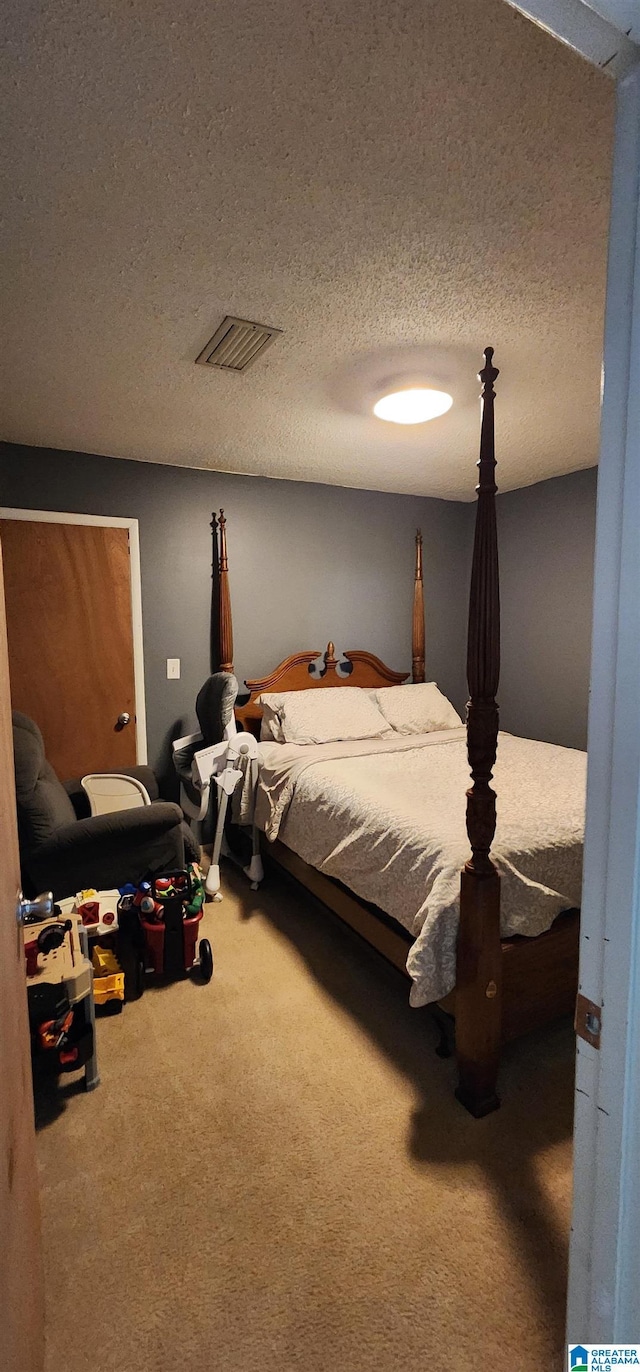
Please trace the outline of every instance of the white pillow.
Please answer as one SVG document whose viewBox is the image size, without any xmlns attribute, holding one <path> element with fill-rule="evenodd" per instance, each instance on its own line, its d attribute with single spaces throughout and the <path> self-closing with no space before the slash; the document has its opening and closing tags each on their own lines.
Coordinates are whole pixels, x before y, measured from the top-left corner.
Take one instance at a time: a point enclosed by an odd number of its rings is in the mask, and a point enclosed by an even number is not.
<svg viewBox="0 0 640 1372">
<path fill-rule="evenodd" d="M 391 731 L 388 723 L 375 702 L 361 688 L 337 687 L 325 689 L 319 688 L 277 694 L 267 693 L 261 695 L 258 702 L 264 708 L 268 706 L 277 719 L 282 736 L 281 741 L 302 744 L 317 744 L 339 741 L 389 737 Z M 273 734 L 273 716 L 267 726 Z"/>
<path fill-rule="evenodd" d="M 256 703 L 262 707 L 262 715 L 260 731 L 260 741 L 271 741 L 284 742 L 281 719 L 281 707 L 282 696 L 277 696 L 268 692 L 257 698 Z"/>
<path fill-rule="evenodd" d="M 462 726 L 462 720 L 453 707 L 434 682 L 382 688 L 376 691 L 376 701 L 381 712 L 395 731 L 403 735 L 428 733 Z"/>
</svg>

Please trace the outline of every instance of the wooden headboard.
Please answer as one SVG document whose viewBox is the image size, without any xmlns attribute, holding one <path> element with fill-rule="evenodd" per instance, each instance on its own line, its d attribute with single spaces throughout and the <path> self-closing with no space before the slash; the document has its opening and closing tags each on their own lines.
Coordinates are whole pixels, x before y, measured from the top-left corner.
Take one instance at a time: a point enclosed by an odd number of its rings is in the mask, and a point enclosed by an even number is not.
<svg viewBox="0 0 640 1372">
<path fill-rule="evenodd" d="M 403 684 L 410 674 L 395 672 L 374 655 L 361 649 L 344 652 L 344 662 L 336 659 L 334 643 L 330 642 L 324 654 L 317 650 L 299 652 L 287 658 L 267 676 L 259 679 L 248 679 L 245 683 L 250 693 L 249 701 L 236 709 L 236 717 L 239 724 L 250 732 L 259 733 L 263 710 L 256 700 L 264 691 L 290 691 L 314 688 L 349 687 L 379 688 Z"/>
</svg>

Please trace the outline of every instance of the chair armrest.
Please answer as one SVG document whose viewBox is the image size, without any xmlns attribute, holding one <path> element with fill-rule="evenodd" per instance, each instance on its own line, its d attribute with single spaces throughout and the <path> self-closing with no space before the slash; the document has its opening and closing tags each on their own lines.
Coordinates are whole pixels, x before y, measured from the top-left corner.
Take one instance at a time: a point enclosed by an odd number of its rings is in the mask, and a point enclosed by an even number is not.
<svg viewBox="0 0 640 1372">
<path fill-rule="evenodd" d="M 89 886 L 104 889 L 120 885 L 127 881 L 137 881 L 149 871 L 160 871 L 184 866 L 185 846 L 181 809 L 173 803 L 157 802 L 152 805 L 87 818 L 65 825 L 31 854 L 27 866 L 30 885 L 51 888 L 57 900 Z"/>
<path fill-rule="evenodd" d="M 50 839 L 38 846 L 38 860 L 44 860 L 51 854 L 67 851 L 75 851 L 101 845 L 110 838 L 132 839 L 142 844 L 182 823 L 182 813 L 179 806 L 171 802 L 157 802 L 152 805 L 125 810 L 121 810 L 76 821 L 59 829 Z"/>
</svg>

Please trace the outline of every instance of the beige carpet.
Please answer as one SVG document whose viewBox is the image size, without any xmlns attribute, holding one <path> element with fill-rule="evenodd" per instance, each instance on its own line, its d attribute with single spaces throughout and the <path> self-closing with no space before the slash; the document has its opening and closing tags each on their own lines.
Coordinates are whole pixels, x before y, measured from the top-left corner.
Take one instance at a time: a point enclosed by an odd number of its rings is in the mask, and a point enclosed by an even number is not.
<svg viewBox="0 0 640 1372">
<path fill-rule="evenodd" d="M 453 1065 L 434 1056 L 435 1035 L 427 1014 L 409 1010 L 405 981 L 348 932 L 282 881 L 270 876 L 260 894 L 252 893 L 240 876 L 225 869 L 225 902 L 207 909 L 217 968 L 209 986 L 184 983 L 147 991 L 142 1001 L 98 1024 L 102 1085 L 89 1097 L 68 1081 L 59 1113 L 44 1104 L 39 1139 L 48 1286 L 48 1372 L 298 1372 L 393 1372 L 403 1368 L 437 1372 L 522 1372 L 529 1367 L 556 1372 L 561 1367 L 570 1189 L 573 1043 L 568 1027 L 529 1038 L 510 1050 L 502 1076 L 503 1110 L 481 1122 L 473 1121 L 452 1098 Z"/>
</svg>

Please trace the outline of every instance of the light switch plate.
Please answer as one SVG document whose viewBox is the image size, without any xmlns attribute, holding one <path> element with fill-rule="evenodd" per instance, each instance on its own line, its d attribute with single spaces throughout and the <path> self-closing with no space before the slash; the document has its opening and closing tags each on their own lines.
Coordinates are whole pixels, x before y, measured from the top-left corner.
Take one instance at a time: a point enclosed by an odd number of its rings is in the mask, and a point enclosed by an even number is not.
<svg viewBox="0 0 640 1372">
<path fill-rule="evenodd" d="M 180 679 L 180 658 L 167 658 L 167 679 L 172 680 Z"/>
</svg>

